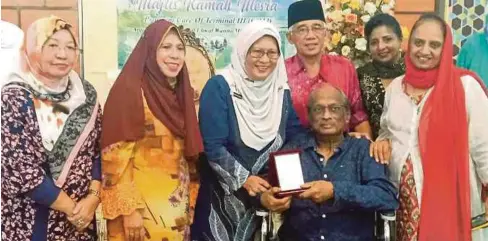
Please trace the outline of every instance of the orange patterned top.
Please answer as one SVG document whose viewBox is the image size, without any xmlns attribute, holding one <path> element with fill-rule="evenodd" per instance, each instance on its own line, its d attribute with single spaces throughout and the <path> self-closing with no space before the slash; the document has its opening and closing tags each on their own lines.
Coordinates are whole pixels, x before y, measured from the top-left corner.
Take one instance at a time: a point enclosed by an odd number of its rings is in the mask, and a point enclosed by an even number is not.
<svg viewBox="0 0 488 241">
<path fill-rule="evenodd" d="M 143 211 L 145 229 L 152 240 L 161 240 L 165 238 L 169 240 L 182 240 L 187 234 L 191 223 L 199 185 L 196 170 L 195 163 L 186 161 L 183 154 L 184 146 L 184 140 L 173 135 L 166 126 L 156 119 L 144 100 L 145 118 L 145 138 L 134 142 L 119 142 L 103 149 L 102 162 L 103 184 L 101 193 L 104 218 L 109 219 L 108 226 L 109 240 L 118 240 L 114 237 L 123 235 L 122 222 L 117 218 L 123 215 L 128 215 L 137 209 Z"/>
</svg>

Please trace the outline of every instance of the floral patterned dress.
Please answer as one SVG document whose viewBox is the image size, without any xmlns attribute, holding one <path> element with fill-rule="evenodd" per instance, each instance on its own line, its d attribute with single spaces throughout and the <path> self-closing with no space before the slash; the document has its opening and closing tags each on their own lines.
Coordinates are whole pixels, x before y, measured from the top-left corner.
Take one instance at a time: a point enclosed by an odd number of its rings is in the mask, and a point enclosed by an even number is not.
<svg viewBox="0 0 488 241">
<path fill-rule="evenodd" d="M 54 185 L 50 166 L 57 160 L 67 157 L 84 129 L 87 120 L 97 104 L 95 90 L 88 82 L 83 81 L 87 98 L 86 102 L 73 111 L 67 119 L 62 133 L 59 137 L 52 150 L 48 151 L 43 145 L 36 113 L 37 103 L 52 103 L 45 100 L 37 98 L 26 88 L 16 87 L 4 88 L 1 95 L 2 107 L 1 125 L 2 141 L 1 168 L 2 232 L 1 238 L 6 241 L 25 240 L 70 240 L 74 241 L 85 240 L 96 240 L 95 218 L 84 231 L 77 231 L 75 226 L 70 223 L 64 213 L 49 208 L 49 203 L 43 203 L 49 195 L 55 199 L 58 193 L 46 192 L 46 185 Z M 101 112 L 98 108 L 95 124 L 78 151 L 61 190 L 77 202 L 86 196 L 92 179 L 100 179 L 100 153 L 99 140 L 101 129 Z"/>
<path fill-rule="evenodd" d="M 381 79 L 393 79 L 404 74 L 405 72 L 405 65 L 402 57 L 398 63 L 390 65 L 375 62 L 371 62 L 357 69 L 362 98 L 368 115 L 373 134 L 375 140 L 380 129 L 380 121 L 383 110 L 383 106 L 385 97 L 385 87 Z"/>
<path fill-rule="evenodd" d="M 128 215 L 137 210 L 143 211 L 144 225 L 146 233 L 146 240 L 169 241 L 189 240 L 189 229 L 192 219 L 192 215 L 199 186 L 194 163 L 186 161 L 183 155 L 184 147 L 184 140 L 173 135 L 152 113 L 144 100 L 145 128 L 145 135 L 143 139 L 131 142 L 119 142 L 104 148 L 102 156 L 102 171 L 103 175 L 102 198 L 102 205 L 104 216 L 108 220 L 107 225 L 109 241 L 124 240 L 123 215 Z"/>
</svg>

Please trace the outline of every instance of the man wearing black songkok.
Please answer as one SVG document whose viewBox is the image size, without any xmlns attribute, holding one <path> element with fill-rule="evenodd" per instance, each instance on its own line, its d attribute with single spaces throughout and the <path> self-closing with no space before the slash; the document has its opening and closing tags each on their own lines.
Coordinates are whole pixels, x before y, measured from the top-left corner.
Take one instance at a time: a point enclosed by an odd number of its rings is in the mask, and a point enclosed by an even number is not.
<svg viewBox="0 0 488 241">
<path fill-rule="evenodd" d="M 349 131 L 358 132 L 371 136 L 371 129 L 365 109 L 363 105 L 357 76 L 354 65 L 346 57 L 324 54 L 324 47 L 327 33 L 325 25 L 326 21 L 321 3 L 317 0 L 304 0 L 293 3 L 289 6 L 288 13 L 288 28 L 289 26 L 288 40 L 296 46 L 297 54 L 285 61 L 290 88 L 294 107 L 300 119 L 301 123 L 305 126 L 309 125 L 306 106 L 309 94 L 314 87 L 320 83 L 327 82 L 340 89 L 346 94 L 351 105 L 351 118 L 348 128 Z"/>
</svg>

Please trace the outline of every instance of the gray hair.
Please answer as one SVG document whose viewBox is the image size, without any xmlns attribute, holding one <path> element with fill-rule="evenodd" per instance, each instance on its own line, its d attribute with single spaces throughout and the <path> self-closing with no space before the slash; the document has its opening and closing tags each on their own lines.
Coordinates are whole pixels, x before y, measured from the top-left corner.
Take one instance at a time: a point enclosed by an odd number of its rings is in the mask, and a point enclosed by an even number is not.
<svg viewBox="0 0 488 241">
<path fill-rule="evenodd" d="M 288 32 L 291 33 L 294 29 L 296 27 L 297 23 L 294 24 L 288 28 Z"/>
<path fill-rule="evenodd" d="M 327 86 L 330 86 L 339 92 L 340 100 L 340 105 L 344 107 L 345 109 L 345 113 L 348 115 L 352 114 L 351 113 L 351 109 L 350 102 L 346 94 L 340 89 L 335 86 L 328 83 L 323 83 L 314 88 L 311 92 L 308 99 L 307 106 L 307 110 L 309 114 L 312 107 L 315 102 L 315 98 L 316 92 L 317 92 L 321 89 Z"/>
</svg>

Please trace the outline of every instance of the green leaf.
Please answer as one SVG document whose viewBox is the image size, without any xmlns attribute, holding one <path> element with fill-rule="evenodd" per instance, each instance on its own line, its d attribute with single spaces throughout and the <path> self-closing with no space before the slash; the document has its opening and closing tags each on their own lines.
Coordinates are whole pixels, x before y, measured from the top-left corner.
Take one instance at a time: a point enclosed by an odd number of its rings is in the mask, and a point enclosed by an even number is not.
<svg viewBox="0 0 488 241">
<path fill-rule="evenodd" d="M 231 58 L 232 48 L 230 47 L 226 47 L 217 57 L 215 64 L 216 69 L 221 69 L 225 67 L 231 62 Z"/>
</svg>

